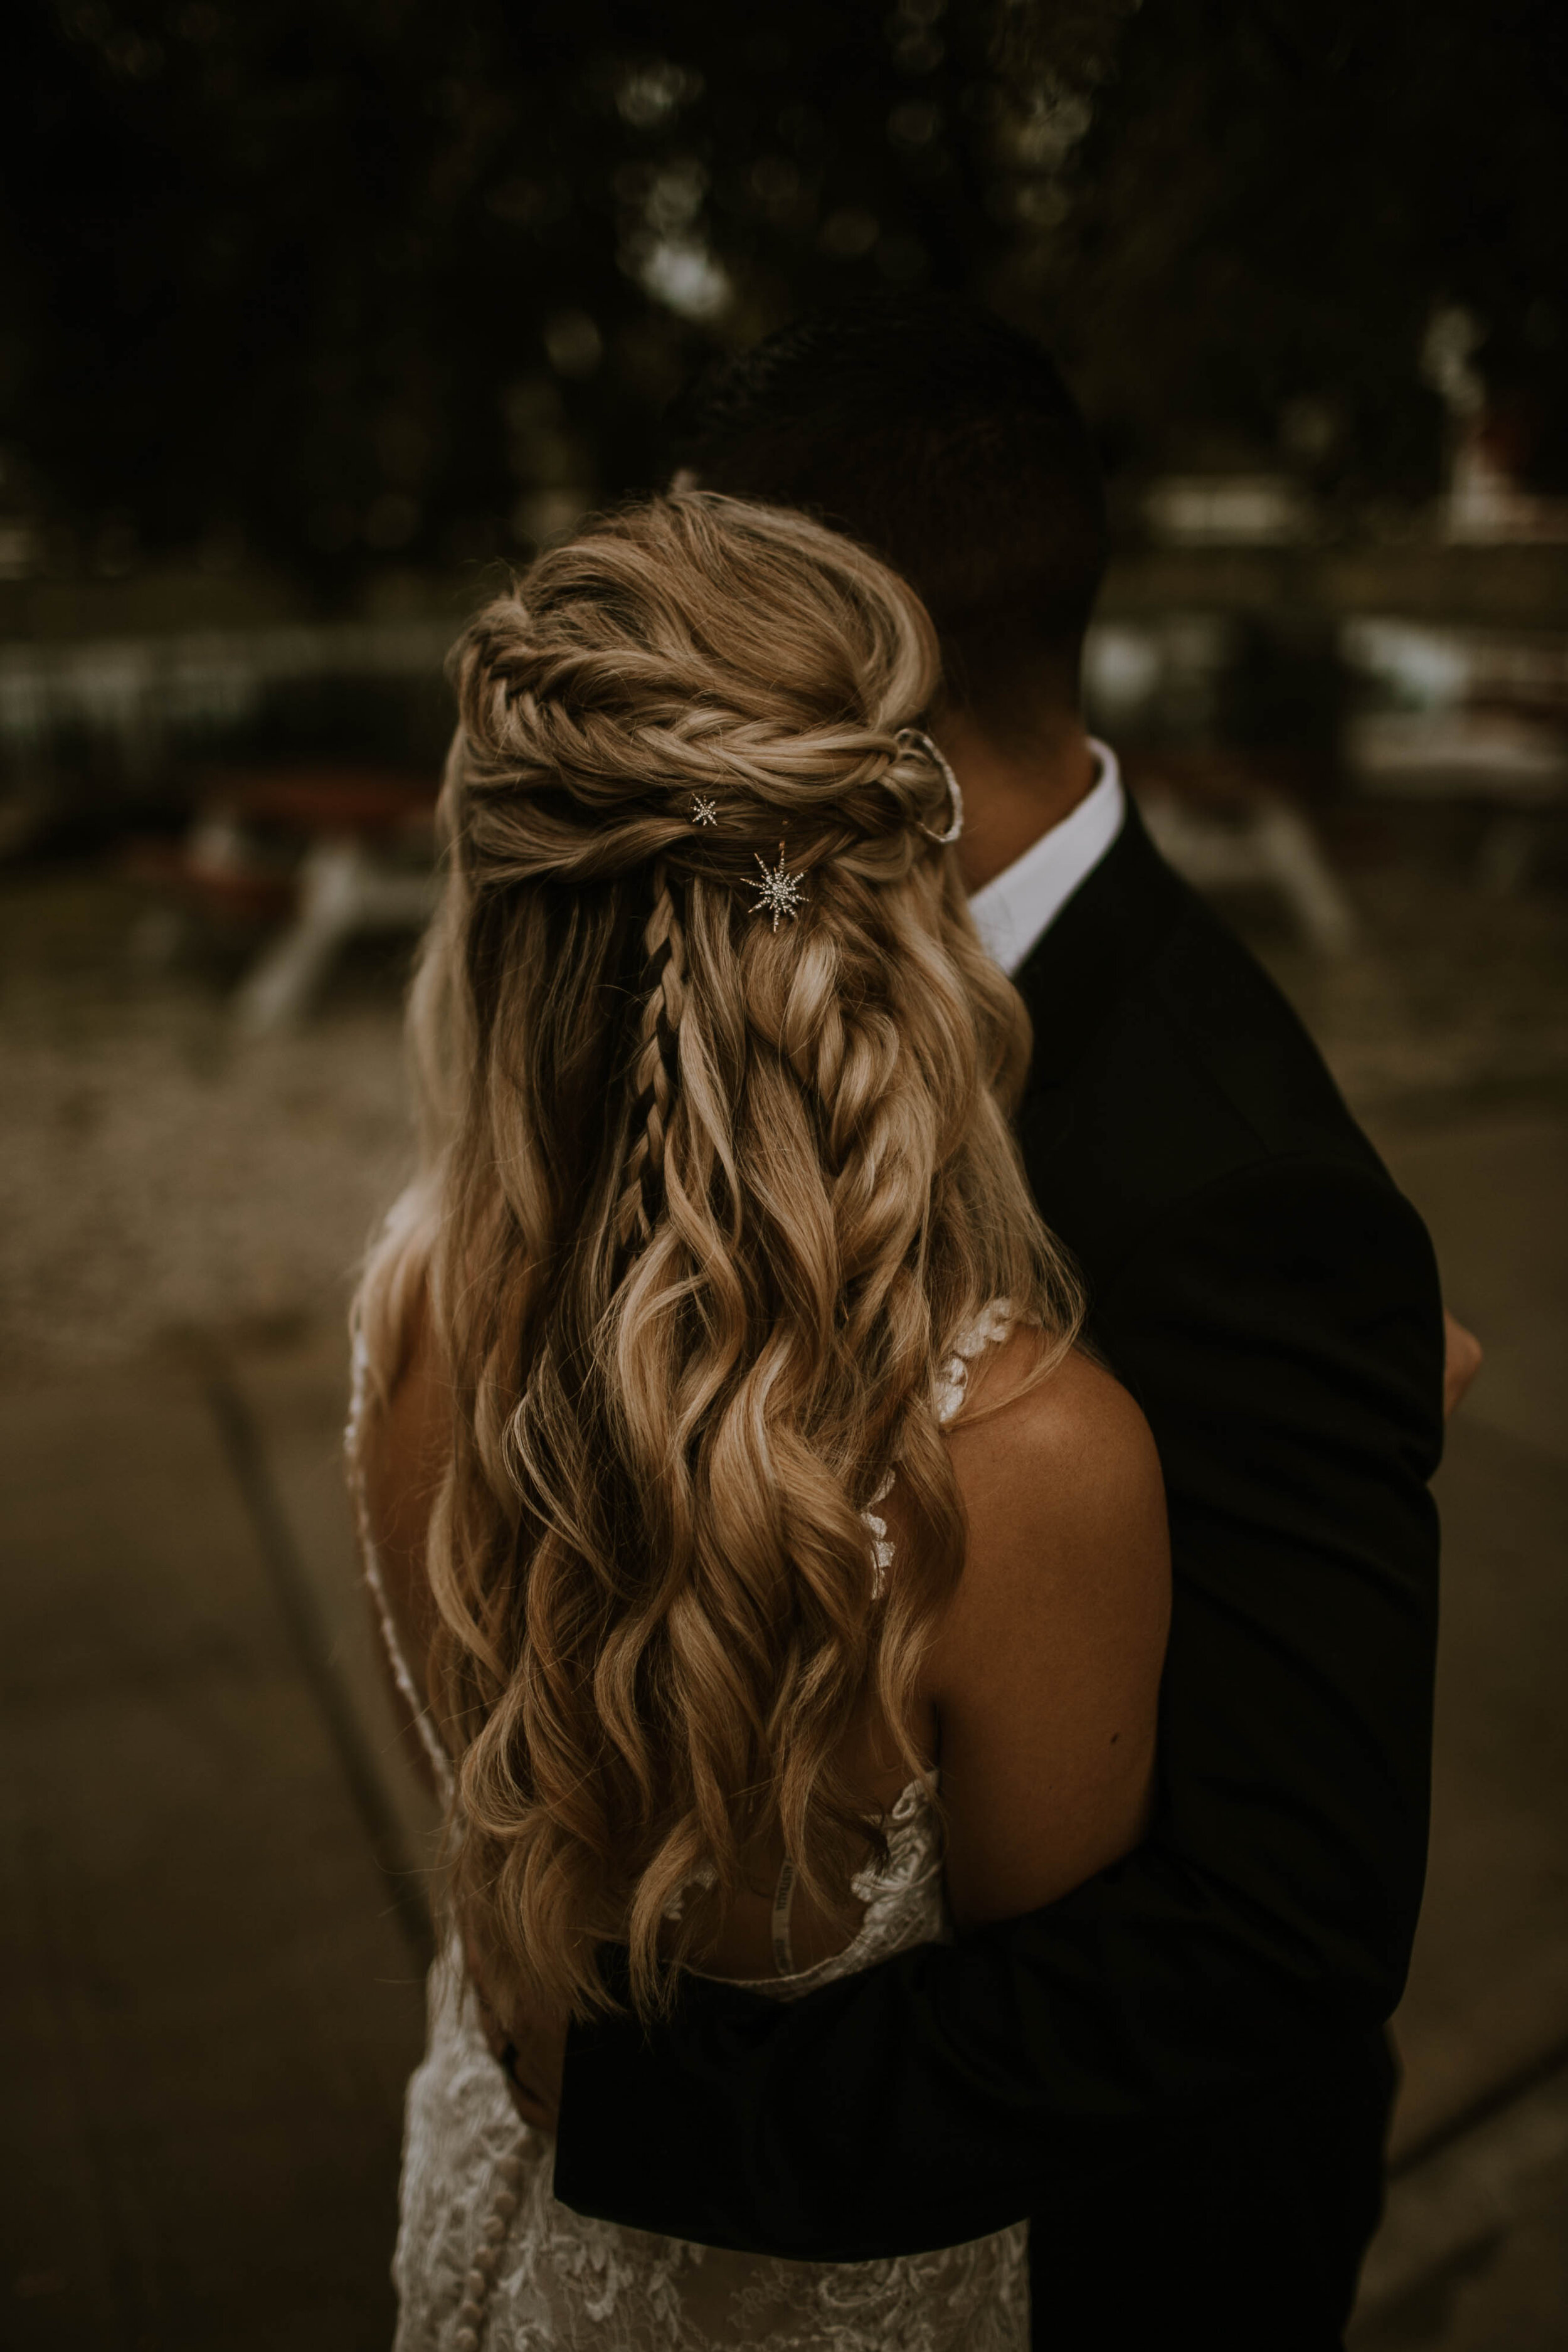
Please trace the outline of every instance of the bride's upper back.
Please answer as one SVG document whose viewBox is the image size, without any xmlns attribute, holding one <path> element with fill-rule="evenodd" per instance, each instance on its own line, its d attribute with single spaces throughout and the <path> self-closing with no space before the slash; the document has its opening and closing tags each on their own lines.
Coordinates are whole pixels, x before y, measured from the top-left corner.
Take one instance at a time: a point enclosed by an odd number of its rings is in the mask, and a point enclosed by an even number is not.
<svg viewBox="0 0 1568 2352">
<path fill-rule="evenodd" d="M 1079 1350 L 1037 1381 L 1041 1335 L 1015 1324 L 998 1301 L 943 1366 L 935 1402 L 955 1467 L 965 1527 L 963 1572 L 937 1623 L 910 1699 L 904 1744 L 893 1739 L 873 1695 L 848 1727 L 837 1763 L 867 1817 L 881 1816 L 888 1843 L 879 1857 L 868 1849 L 831 1905 L 795 1894 L 780 1906 L 784 1845 L 776 1826 L 752 1851 L 749 1882 L 728 1895 L 692 1965 L 793 1998 L 830 1978 L 961 1925 L 1035 1909 L 1122 1854 L 1141 1834 L 1152 1780 L 1156 1705 L 1169 1600 L 1168 1552 L 1159 1468 L 1146 1423 L 1124 1391 Z M 415 1708 L 423 1707 L 433 1610 L 424 1567 L 424 1534 L 449 1418 L 424 1321 L 390 1405 L 362 1439 L 367 1561 L 393 1658 Z M 885 1577 L 903 1573 L 912 1538 L 895 1480 L 868 1517 Z M 931 1769 L 907 1779 L 910 1747 Z"/>
<path fill-rule="evenodd" d="M 1123 1855 L 1143 1833 L 1152 1792 L 1159 1684 L 1169 1618 L 1169 1553 L 1161 1473 L 1148 1426 L 1130 1396 L 1084 1353 L 1074 1349 L 1038 1379 L 1047 1342 L 1037 1329 L 1017 1327 L 1001 1300 L 971 1328 L 943 1369 L 937 1397 L 965 1519 L 963 1573 L 937 1622 L 910 1696 L 904 1744 L 896 1740 L 873 1696 L 845 1742 L 845 1775 L 869 1813 L 883 1813 L 890 1847 L 855 1878 L 847 1904 L 784 1903 L 776 1832 L 756 1885 L 731 1903 L 702 1966 L 792 1995 L 948 1929 L 1037 1909 Z M 878 1513 L 888 1577 L 902 1573 L 919 1533 L 908 1527 L 895 1480 Z M 910 1745 L 928 1761 L 929 1775 L 906 1779 Z"/>
<path fill-rule="evenodd" d="M 918 1716 L 921 1671 L 964 1564 L 964 1503 L 936 1410 L 942 1361 L 991 1301 L 1006 1297 L 1037 1333 L 1043 1372 L 1070 1344 L 1077 1300 L 1026 1187 L 1005 1118 L 1028 1049 L 1022 1003 L 976 941 L 949 850 L 961 811 L 957 788 L 922 725 L 938 682 L 932 630 L 910 592 L 868 555 L 798 518 L 694 495 L 629 510 L 547 557 L 470 626 L 455 660 L 461 718 L 442 799 L 450 864 L 410 1011 L 423 1100 L 424 1164 L 368 1267 L 357 1308 L 370 1427 L 391 1412 L 416 1350 L 428 1356 L 430 1492 L 414 1510 L 429 1601 L 428 1703 L 455 1775 L 454 1894 L 523 1976 L 563 2000 L 593 1999 L 596 1940 L 625 1939 L 637 1998 L 655 1999 L 667 1957 L 705 1949 L 776 1840 L 810 1902 L 833 1909 L 877 1827 L 854 1743 L 875 1718 L 907 1780 L 926 1764 Z M 892 1473 L 901 1572 L 889 1577 L 868 1514 Z"/>
</svg>

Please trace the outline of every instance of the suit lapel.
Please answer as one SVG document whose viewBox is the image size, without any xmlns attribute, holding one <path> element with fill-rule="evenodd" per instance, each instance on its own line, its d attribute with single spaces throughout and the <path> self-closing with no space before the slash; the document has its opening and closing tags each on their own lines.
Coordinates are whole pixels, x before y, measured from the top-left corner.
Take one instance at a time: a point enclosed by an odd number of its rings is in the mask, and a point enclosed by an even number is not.
<svg viewBox="0 0 1568 2352">
<path fill-rule="evenodd" d="M 1190 904 L 1186 887 L 1159 856 L 1130 799 L 1123 827 L 1110 850 L 1062 908 L 1015 978 L 1034 1023 L 1034 1049 L 1025 1098 L 1068 1081 L 1098 1030 L 1113 1016 L 1121 998 L 1153 960 Z"/>
<path fill-rule="evenodd" d="M 1032 1019 L 1034 1038 L 1029 1074 L 1015 1121 L 1030 1185 L 1048 1219 L 1077 1195 L 1069 1172 L 1077 1163 L 1094 1166 L 1094 1138 L 1077 1131 L 1080 1119 L 1096 1116 L 1077 1077 L 1093 1041 L 1120 1013 L 1131 991 L 1148 969 L 1190 904 L 1189 893 L 1154 849 L 1131 801 L 1124 824 L 1113 845 L 1059 913 L 1016 977 Z"/>
</svg>

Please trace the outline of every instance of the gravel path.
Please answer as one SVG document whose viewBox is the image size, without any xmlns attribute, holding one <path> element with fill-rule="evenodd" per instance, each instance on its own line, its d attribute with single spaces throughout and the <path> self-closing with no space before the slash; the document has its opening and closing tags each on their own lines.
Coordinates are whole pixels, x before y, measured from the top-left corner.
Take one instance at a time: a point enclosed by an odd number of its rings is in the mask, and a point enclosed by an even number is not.
<svg viewBox="0 0 1568 2352">
<path fill-rule="evenodd" d="M 253 1337 L 342 1313 L 358 1255 L 401 1179 L 407 1146 L 395 975 L 349 972 L 318 1019 L 299 1034 L 245 1045 L 231 1037 L 216 975 L 146 972 L 134 959 L 136 907 L 117 886 L 89 877 L 47 877 L 0 900 L 0 1344 L 8 1363 L 75 1364 L 134 1355 L 193 1325 Z"/>
</svg>

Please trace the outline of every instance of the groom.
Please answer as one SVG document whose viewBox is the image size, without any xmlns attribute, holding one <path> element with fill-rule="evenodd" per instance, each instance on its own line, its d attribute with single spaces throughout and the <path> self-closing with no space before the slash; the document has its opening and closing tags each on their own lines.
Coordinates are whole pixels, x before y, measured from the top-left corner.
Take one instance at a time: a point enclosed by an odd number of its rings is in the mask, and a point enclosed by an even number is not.
<svg viewBox="0 0 1568 2352">
<path fill-rule="evenodd" d="M 787 2005 L 688 1979 L 672 2021 L 649 2032 L 626 2019 L 573 2030 L 567 2048 L 554 2187 L 578 2210 L 710 2243 L 850 2262 L 952 2242 L 1030 2217 L 1036 2341 L 1062 2352 L 1184 2342 L 1268 2352 L 1338 2346 L 1376 2214 L 1393 2069 L 1383 2025 L 1401 1994 L 1420 1901 L 1426 1835 L 1438 1533 L 1427 1484 L 1441 1451 L 1444 1319 L 1428 1236 L 1345 1108 L 1308 1036 L 1259 967 L 1154 852 L 1107 748 L 1086 736 L 1077 699 L 1080 646 L 1105 559 L 1104 496 L 1089 435 L 1046 355 L 983 312 L 934 299 L 805 321 L 736 361 L 697 412 L 687 458 L 701 486 L 810 510 L 877 550 L 921 591 L 942 635 L 947 685 L 931 724 L 963 782 L 968 824 L 958 852 L 978 929 L 1028 1003 L 1036 1051 L 1017 1130 L 1037 1202 L 1087 1277 L 1092 1339 L 1149 1416 L 1168 1486 L 1175 1578 L 1155 1818 L 1142 1849 L 1043 1912 L 905 1955 Z"/>
</svg>

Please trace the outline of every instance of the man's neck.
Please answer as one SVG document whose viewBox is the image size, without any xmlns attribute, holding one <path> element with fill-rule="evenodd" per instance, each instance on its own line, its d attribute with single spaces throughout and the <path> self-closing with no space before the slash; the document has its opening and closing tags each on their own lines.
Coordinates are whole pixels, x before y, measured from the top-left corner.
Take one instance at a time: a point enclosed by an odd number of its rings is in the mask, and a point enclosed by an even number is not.
<svg viewBox="0 0 1568 2352">
<path fill-rule="evenodd" d="M 955 853 L 964 884 L 971 895 L 1007 868 L 1043 835 L 1072 812 L 1087 796 L 1096 782 L 1096 762 L 1083 722 L 1076 712 L 1063 710 L 1058 721 L 1045 723 L 1033 732 L 1027 747 L 1000 747 L 964 712 L 950 708 L 933 720 L 933 731 L 958 777 L 964 796 L 965 825 Z"/>
</svg>

